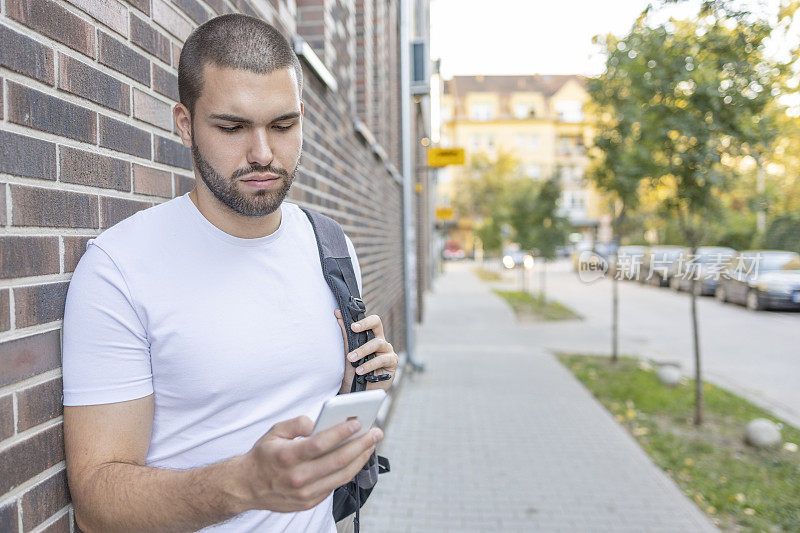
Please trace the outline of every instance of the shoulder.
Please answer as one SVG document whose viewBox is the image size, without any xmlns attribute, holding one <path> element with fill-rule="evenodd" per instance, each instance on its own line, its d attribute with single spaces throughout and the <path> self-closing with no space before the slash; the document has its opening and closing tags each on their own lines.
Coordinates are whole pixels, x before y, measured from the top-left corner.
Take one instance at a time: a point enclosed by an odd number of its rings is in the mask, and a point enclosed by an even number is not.
<svg viewBox="0 0 800 533">
<path fill-rule="evenodd" d="M 178 220 L 185 207 L 181 204 L 188 199 L 182 196 L 138 212 L 112 226 L 104 231 L 94 239 L 91 242 L 113 258 L 138 254 L 153 248 L 155 244 L 173 235 Z"/>
</svg>

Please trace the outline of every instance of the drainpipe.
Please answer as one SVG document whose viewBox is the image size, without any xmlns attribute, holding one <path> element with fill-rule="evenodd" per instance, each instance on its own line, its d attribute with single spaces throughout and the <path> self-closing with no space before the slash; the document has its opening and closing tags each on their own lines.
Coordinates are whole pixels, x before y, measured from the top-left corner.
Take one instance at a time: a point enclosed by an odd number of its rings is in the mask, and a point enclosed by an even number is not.
<svg viewBox="0 0 800 533">
<path fill-rule="evenodd" d="M 419 371 L 424 370 L 424 366 L 415 359 L 415 312 L 416 306 L 415 289 L 415 267 L 414 228 L 415 224 L 413 208 L 414 194 L 413 186 L 414 174 L 411 162 L 412 156 L 411 133 L 410 76 L 410 10 L 411 4 L 409 0 L 400 0 L 400 13 L 401 113 L 401 145 L 403 186 L 404 266 L 404 279 L 406 342 L 407 362 L 412 370 Z"/>
</svg>

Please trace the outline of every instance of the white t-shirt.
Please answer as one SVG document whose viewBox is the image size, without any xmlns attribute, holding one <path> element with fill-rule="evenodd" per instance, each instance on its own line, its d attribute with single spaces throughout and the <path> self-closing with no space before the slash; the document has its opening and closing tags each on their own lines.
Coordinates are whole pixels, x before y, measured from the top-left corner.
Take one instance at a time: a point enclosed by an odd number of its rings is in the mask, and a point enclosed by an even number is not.
<svg viewBox="0 0 800 533">
<path fill-rule="evenodd" d="M 294 204 L 283 202 L 280 228 L 264 238 L 244 239 L 231 236 L 209 223 L 186 194 L 131 216 L 90 241 L 73 277 L 68 292 L 63 331 L 64 406 L 101 404 L 131 400 L 154 394 L 155 408 L 152 435 L 146 465 L 184 470 L 207 465 L 248 451 L 275 423 L 301 415 L 315 419 L 325 401 L 338 393 L 343 377 L 345 359 L 342 335 L 334 316 L 335 300 L 323 277 L 313 229 L 304 213 Z M 315 508 L 299 513 L 248 512 L 209 529 L 216 531 L 335 531 L 330 496 Z M 360 269 L 350 240 L 348 246 L 360 286 Z"/>
</svg>

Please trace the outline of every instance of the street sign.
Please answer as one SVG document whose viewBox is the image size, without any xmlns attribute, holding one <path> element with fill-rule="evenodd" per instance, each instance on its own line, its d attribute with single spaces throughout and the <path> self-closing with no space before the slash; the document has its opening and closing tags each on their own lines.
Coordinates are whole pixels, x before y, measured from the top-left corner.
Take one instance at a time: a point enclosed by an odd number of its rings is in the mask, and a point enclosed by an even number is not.
<svg viewBox="0 0 800 533">
<path fill-rule="evenodd" d="M 448 221 L 454 219 L 454 211 L 452 207 L 446 206 L 448 207 L 436 207 L 436 211 L 435 215 L 437 221 Z"/>
<path fill-rule="evenodd" d="M 465 161 L 465 153 L 463 148 L 428 148 L 428 166 L 437 168 L 452 165 L 462 165 Z"/>
</svg>

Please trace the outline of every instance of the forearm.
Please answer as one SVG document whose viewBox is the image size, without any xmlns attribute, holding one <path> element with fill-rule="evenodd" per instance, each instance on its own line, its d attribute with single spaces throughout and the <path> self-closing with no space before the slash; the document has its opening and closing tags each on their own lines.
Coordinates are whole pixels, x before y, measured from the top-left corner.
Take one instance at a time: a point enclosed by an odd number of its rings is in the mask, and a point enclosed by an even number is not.
<svg viewBox="0 0 800 533">
<path fill-rule="evenodd" d="M 195 531 L 207 526 L 227 520 L 247 510 L 244 491 L 240 486 L 238 477 L 242 471 L 242 455 L 201 468 L 182 471 L 148 467 L 124 463 L 108 463 L 97 468 L 73 494 L 76 516 L 81 529 L 88 533 L 96 531 L 107 532 L 128 532 Z"/>
</svg>

